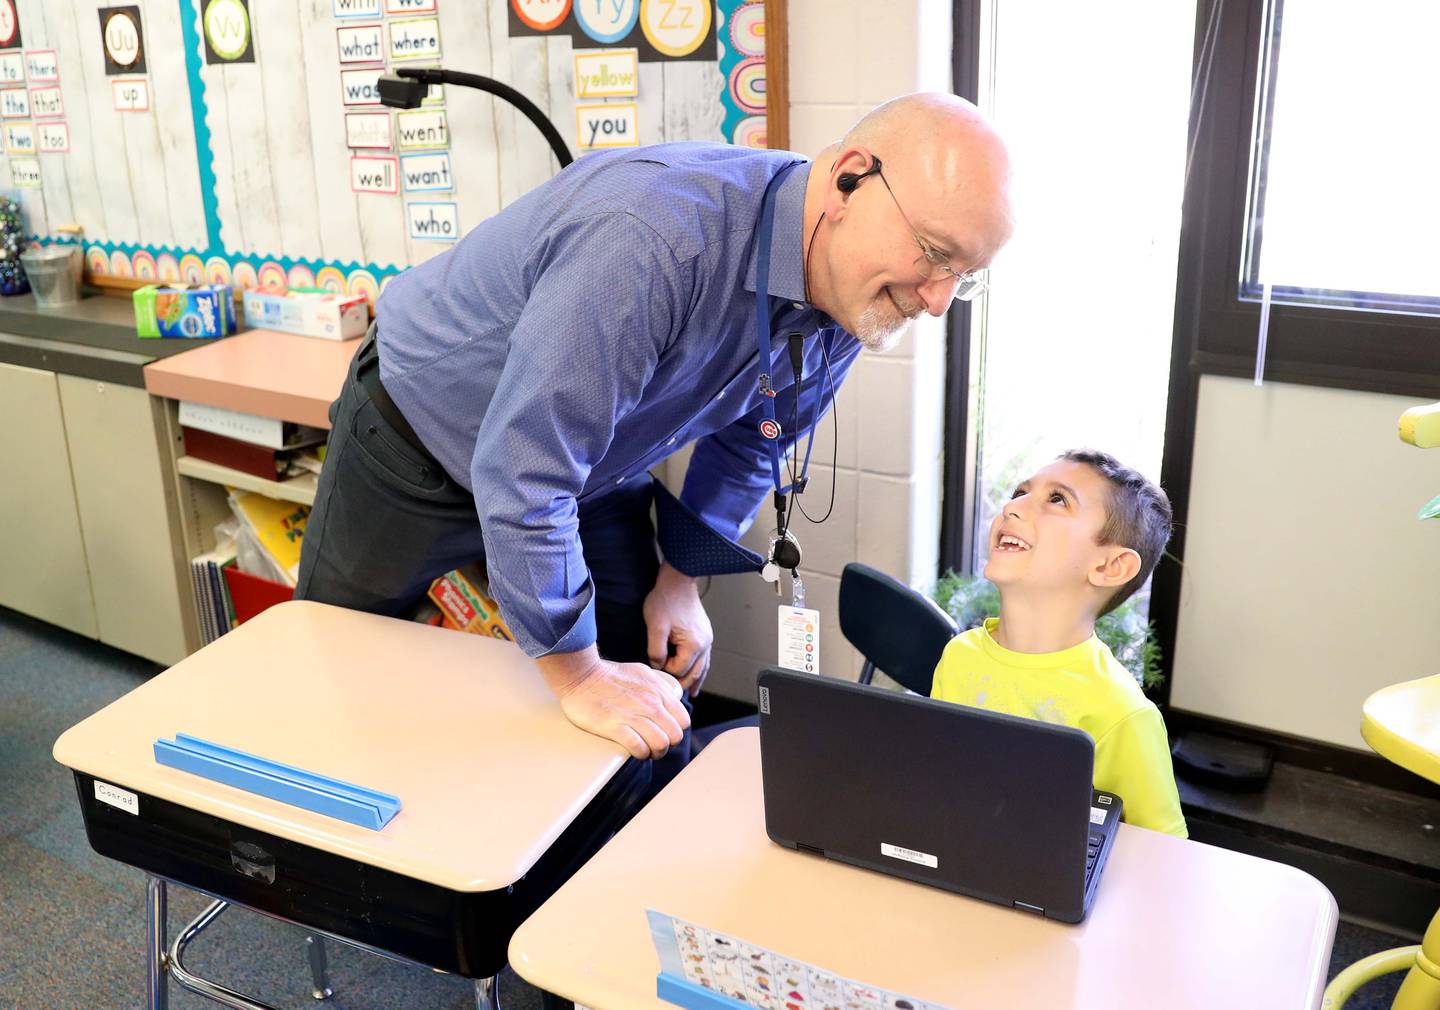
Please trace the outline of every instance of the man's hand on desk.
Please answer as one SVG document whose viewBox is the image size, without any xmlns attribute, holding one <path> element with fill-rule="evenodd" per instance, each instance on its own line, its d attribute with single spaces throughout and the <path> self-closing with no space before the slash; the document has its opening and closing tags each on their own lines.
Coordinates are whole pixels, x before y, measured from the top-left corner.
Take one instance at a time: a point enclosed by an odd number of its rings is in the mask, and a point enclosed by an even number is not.
<svg viewBox="0 0 1440 1010">
<path fill-rule="evenodd" d="M 551 654 L 537 660 L 546 683 L 559 700 L 563 713 L 577 727 L 621 744 L 636 758 L 662 758 L 671 746 L 679 743 L 691 720 L 681 700 L 683 692 L 675 677 L 636 663 L 617 663 L 601 659 L 593 646 L 580 652 Z"/>
<path fill-rule="evenodd" d="M 675 677 L 692 698 L 698 695 L 710 665 L 713 629 L 700 599 L 695 579 L 685 575 L 667 564 L 661 564 L 654 588 L 644 601 L 643 612 L 648 632 L 648 648 L 651 665 Z M 675 649 L 675 655 L 668 655 L 671 644 Z"/>
</svg>

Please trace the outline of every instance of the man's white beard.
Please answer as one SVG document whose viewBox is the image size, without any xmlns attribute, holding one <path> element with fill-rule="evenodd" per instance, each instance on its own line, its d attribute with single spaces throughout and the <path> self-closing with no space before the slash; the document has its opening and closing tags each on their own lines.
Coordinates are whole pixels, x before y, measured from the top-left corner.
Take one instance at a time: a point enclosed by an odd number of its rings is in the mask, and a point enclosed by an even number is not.
<svg viewBox="0 0 1440 1010">
<path fill-rule="evenodd" d="M 885 353 L 893 349 L 898 343 L 909 320 L 901 319 L 889 314 L 882 314 L 873 302 L 862 311 L 857 323 L 855 336 L 867 350 L 879 353 Z"/>
</svg>

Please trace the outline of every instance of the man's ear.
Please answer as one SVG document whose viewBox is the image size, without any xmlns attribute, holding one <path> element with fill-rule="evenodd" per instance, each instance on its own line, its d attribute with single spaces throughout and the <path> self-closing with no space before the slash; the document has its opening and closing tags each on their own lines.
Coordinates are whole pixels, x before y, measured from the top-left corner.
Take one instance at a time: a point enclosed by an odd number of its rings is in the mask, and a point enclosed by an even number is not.
<svg viewBox="0 0 1440 1010">
<path fill-rule="evenodd" d="M 1104 549 L 1104 555 L 1100 563 L 1093 567 L 1089 573 L 1089 582 L 1098 588 L 1107 589 L 1117 589 L 1132 580 L 1141 570 L 1141 558 L 1134 549 L 1115 546 L 1109 546 Z"/>
<path fill-rule="evenodd" d="M 833 222 L 837 222 L 843 218 L 848 207 L 849 198 L 855 190 L 844 192 L 839 189 L 838 182 L 841 175 L 846 174 L 861 175 L 874 164 L 874 155 L 867 146 L 856 144 L 842 148 L 837 154 L 829 172 L 828 186 L 824 203 L 824 212 Z"/>
</svg>

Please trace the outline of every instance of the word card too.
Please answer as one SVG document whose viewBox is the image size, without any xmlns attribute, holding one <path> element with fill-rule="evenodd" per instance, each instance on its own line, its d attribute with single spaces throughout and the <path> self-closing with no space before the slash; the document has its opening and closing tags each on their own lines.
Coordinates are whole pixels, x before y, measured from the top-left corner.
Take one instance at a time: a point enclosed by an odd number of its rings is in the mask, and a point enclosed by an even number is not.
<svg viewBox="0 0 1440 1010">
<path fill-rule="evenodd" d="M 41 153 L 68 153 L 70 149 L 70 142 L 68 124 L 61 122 L 40 122 L 35 124 L 36 128 L 38 148 Z"/>
</svg>

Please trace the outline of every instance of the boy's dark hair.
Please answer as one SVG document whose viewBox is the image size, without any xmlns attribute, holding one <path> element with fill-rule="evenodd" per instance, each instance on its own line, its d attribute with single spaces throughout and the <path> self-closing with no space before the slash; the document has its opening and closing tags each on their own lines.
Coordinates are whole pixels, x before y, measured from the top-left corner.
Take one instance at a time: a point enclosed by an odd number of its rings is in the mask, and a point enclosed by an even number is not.
<svg viewBox="0 0 1440 1010">
<path fill-rule="evenodd" d="M 1122 464 L 1111 455 L 1094 450 L 1080 449 L 1064 452 L 1058 458 L 1091 466 L 1109 482 L 1111 491 L 1107 507 L 1107 520 L 1099 535 L 1100 545 L 1115 544 L 1135 550 L 1141 559 L 1140 571 L 1112 595 L 1097 616 L 1103 616 L 1117 608 L 1143 585 L 1153 571 L 1171 536 L 1173 523 L 1173 512 L 1166 493 L 1137 471 Z"/>
</svg>

